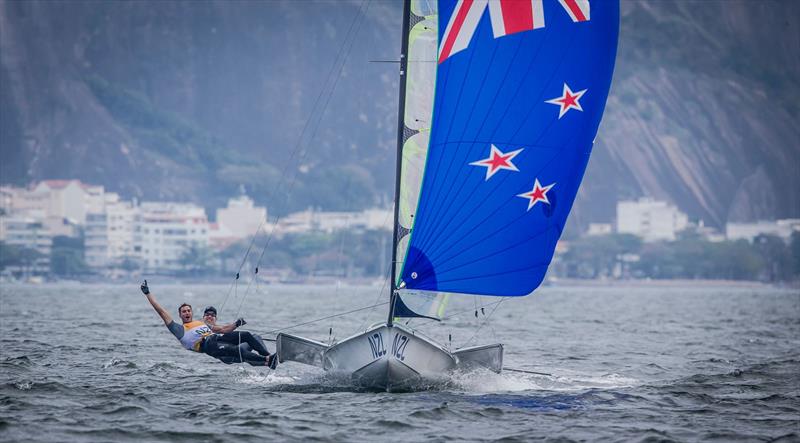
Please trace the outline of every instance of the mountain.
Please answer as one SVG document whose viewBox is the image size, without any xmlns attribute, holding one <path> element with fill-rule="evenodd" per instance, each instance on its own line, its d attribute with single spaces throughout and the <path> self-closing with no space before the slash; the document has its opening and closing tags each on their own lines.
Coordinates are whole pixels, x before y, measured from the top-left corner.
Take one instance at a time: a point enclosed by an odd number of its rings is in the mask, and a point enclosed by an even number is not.
<svg viewBox="0 0 800 443">
<path fill-rule="evenodd" d="M 612 91 L 575 209 L 592 208 L 596 214 L 607 211 L 593 203 L 645 195 L 672 202 L 692 217 L 702 219 L 709 225 L 720 227 L 726 222 L 795 217 L 800 216 L 800 28 L 790 17 L 800 16 L 800 3 L 791 1 L 769 1 L 759 2 L 729 0 L 721 1 L 695 1 L 621 2 L 622 12 L 619 49 Z"/>
<path fill-rule="evenodd" d="M 20 185 L 46 178 L 75 178 L 104 185 L 128 198 L 193 200 L 210 208 L 220 206 L 242 186 L 274 214 L 312 206 L 328 209 L 356 209 L 390 201 L 393 192 L 398 78 L 396 64 L 371 61 L 398 59 L 400 2 L 231 2 L 223 1 L 99 2 L 93 1 L 1 0 L 0 11 L 0 182 Z M 571 222 L 578 228 L 591 221 L 611 221 L 617 199 L 647 196 L 669 200 L 694 217 L 720 228 L 725 222 L 800 216 L 800 79 L 800 30 L 791 17 L 799 16 L 800 4 L 792 1 L 623 1 L 617 69 L 609 103 Z"/>
</svg>

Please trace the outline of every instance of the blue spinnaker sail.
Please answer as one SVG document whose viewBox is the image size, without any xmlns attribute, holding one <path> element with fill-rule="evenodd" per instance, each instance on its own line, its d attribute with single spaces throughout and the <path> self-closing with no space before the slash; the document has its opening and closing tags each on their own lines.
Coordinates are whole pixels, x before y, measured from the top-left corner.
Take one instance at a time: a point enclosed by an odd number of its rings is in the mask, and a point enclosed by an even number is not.
<svg viewBox="0 0 800 443">
<path fill-rule="evenodd" d="M 502 296 L 518 296 L 530 294 L 542 281 L 580 185 L 609 92 L 616 51 L 619 23 L 619 3 L 611 0 L 440 0 L 438 4 L 438 49 L 433 109 L 421 191 L 400 278 L 408 289 Z"/>
</svg>

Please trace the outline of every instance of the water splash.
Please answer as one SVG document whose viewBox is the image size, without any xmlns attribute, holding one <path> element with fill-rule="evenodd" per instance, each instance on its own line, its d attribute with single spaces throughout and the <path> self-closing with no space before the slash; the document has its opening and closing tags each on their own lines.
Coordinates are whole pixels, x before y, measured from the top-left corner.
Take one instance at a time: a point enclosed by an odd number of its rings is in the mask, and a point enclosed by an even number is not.
<svg viewBox="0 0 800 443">
<path fill-rule="evenodd" d="M 614 373 L 597 375 L 565 372 L 551 376 L 509 372 L 496 373 L 483 369 L 466 372 L 458 372 L 453 374 L 451 380 L 455 386 L 467 392 L 482 393 L 537 391 L 577 392 L 593 389 L 613 389 L 637 386 L 642 384 L 639 380 Z"/>
<path fill-rule="evenodd" d="M 253 369 L 241 367 L 238 368 L 234 377 L 235 382 L 247 385 L 266 386 L 270 386 L 302 383 L 302 377 L 289 375 L 286 372 L 282 373 L 266 368 Z"/>
<path fill-rule="evenodd" d="M 102 365 L 103 369 L 107 369 L 113 367 L 136 368 L 138 367 L 134 362 L 122 359 L 117 358 L 113 358 Z"/>
<path fill-rule="evenodd" d="M 478 393 L 511 392 L 516 392 L 546 389 L 546 376 L 505 372 L 497 373 L 483 369 L 478 369 L 465 372 L 456 372 L 451 376 L 451 380 L 455 387 L 467 392 Z"/>
</svg>

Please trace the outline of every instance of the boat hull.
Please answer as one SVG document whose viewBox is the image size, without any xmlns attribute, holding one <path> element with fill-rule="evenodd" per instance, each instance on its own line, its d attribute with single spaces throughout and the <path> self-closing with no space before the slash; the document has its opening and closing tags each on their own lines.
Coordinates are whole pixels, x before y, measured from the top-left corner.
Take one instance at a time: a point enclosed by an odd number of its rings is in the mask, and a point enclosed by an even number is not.
<svg viewBox="0 0 800 443">
<path fill-rule="evenodd" d="M 438 344 L 414 331 L 397 325 L 381 325 L 344 340 L 327 349 L 323 355 L 323 368 L 331 373 L 349 374 L 355 386 L 371 389 L 393 391 L 420 390 L 440 385 L 448 380 L 448 375 L 457 365 L 457 360 L 452 354 Z"/>
<path fill-rule="evenodd" d="M 416 331 L 403 326 L 382 324 L 370 328 L 331 346 L 304 338 L 282 333 L 277 336 L 277 351 L 281 362 L 292 361 L 320 367 L 333 374 L 350 378 L 355 386 L 368 389 L 393 392 L 423 390 L 442 386 L 448 382 L 454 369 L 468 371 L 479 368 L 498 372 L 502 371 L 503 346 L 499 344 L 472 347 L 451 352 L 431 339 Z"/>
</svg>

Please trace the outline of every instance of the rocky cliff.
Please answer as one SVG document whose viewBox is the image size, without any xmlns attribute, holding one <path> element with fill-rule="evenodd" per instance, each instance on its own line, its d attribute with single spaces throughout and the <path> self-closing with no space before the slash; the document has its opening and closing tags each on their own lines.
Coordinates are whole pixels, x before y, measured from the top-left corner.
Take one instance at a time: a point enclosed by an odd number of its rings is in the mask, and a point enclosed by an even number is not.
<svg viewBox="0 0 800 443">
<path fill-rule="evenodd" d="M 45 178 L 74 178 L 101 184 L 130 198 L 191 200 L 215 208 L 243 184 L 258 201 L 279 212 L 313 205 L 329 209 L 357 208 L 387 201 L 392 194 L 397 100 L 397 65 L 370 61 L 398 57 L 400 2 L 347 3 L 343 2 L 127 2 L 2 0 L 0 12 L 0 182 L 22 184 Z M 719 227 L 727 221 L 800 216 L 800 31 L 794 17 L 800 16 L 800 4 L 792 1 L 623 1 L 617 70 L 606 114 L 572 219 L 578 226 L 590 221 L 611 221 L 616 200 L 646 195 L 671 201 L 693 217 Z"/>
</svg>

